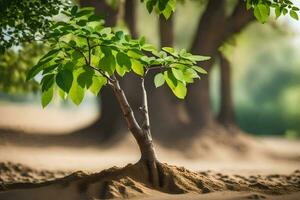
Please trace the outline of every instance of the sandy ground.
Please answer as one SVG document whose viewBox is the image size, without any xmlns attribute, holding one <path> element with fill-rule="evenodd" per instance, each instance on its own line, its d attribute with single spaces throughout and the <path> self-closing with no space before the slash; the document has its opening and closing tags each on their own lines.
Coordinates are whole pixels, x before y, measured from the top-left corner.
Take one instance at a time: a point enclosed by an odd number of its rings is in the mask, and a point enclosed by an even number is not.
<svg viewBox="0 0 300 200">
<path fill-rule="evenodd" d="M 138 160 L 139 156 L 135 143 L 131 137 L 128 137 L 111 148 L 107 147 L 90 147 L 78 148 L 59 146 L 43 147 L 21 146 L 9 144 L 0 141 L 0 162 L 8 162 L 19 163 L 30 167 L 37 170 L 60 170 L 69 173 L 81 170 L 87 172 L 97 172 L 114 166 L 123 167 L 129 163 L 134 163 Z M 300 162 L 296 160 L 292 160 L 286 161 L 274 159 L 264 159 L 259 155 L 248 157 L 238 157 L 220 149 L 209 156 L 202 158 L 190 158 L 179 152 L 162 147 L 157 145 L 159 160 L 177 166 L 183 166 L 188 169 L 196 172 L 203 171 L 208 171 L 215 174 L 238 175 L 244 176 L 259 175 L 266 176 L 270 174 L 289 174 L 300 168 Z M 45 112 L 38 106 L 4 104 L 0 103 L 0 127 L 8 128 L 13 127 L 22 130 L 31 131 L 40 133 L 52 131 L 58 133 L 65 131 L 71 131 L 77 128 L 85 125 L 95 118 L 95 114 L 89 115 L 89 110 L 79 111 L 71 111 L 63 112 L 55 108 L 51 108 Z M 172 195 L 150 189 L 146 195 L 141 196 L 131 199 L 146 199 L 151 200 L 158 199 L 162 200 L 173 199 L 228 199 L 226 200 L 238 199 L 300 199 L 300 193 L 296 192 L 279 196 L 255 191 L 227 191 L 213 192 L 206 194 L 200 194 L 194 192 L 185 194 Z M 259 143 L 273 150 L 284 155 L 300 155 L 300 141 L 292 141 L 275 138 L 260 138 Z M 29 195 L 30 190 L 13 190 L 21 196 Z M 42 197 L 36 194 L 45 194 L 33 191 L 37 199 Z M 0 196 L 0 200 L 9 200 L 8 198 L 4 198 Z M 45 179 L 49 180 L 49 176 Z"/>
<path fill-rule="evenodd" d="M 0 128 L 11 128 L 15 130 L 19 130 L 27 132 L 38 133 L 44 134 L 48 132 L 56 134 L 75 130 L 88 124 L 92 121 L 96 119 L 97 114 L 94 110 L 97 108 L 91 106 L 86 108 L 71 106 L 71 108 L 62 110 L 62 108 L 58 105 L 51 105 L 43 109 L 40 105 L 22 104 L 3 102 L 0 101 Z"/>
</svg>

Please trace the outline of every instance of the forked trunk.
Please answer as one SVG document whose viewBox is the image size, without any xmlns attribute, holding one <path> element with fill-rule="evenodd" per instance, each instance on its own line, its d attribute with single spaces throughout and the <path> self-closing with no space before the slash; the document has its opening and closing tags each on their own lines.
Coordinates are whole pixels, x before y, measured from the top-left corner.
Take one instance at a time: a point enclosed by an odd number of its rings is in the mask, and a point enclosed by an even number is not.
<svg viewBox="0 0 300 200">
<path fill-rule="evenodd" d="M 138 145 L 140 150 L 141 156 L 140 162 L 145 163 L 149 173 L 149 181 L 153 184 L 154 188 L 159 186 L 159 178 L 157 164 L 158 163 L 156 154 L 150 130 L 150 125 L 148 111 L 148 107 L 147 96 L 144 84 L 144 79 L 142 79 L 143 99 L 143 105 L 140 109 L 144 116 L 144 120 L 142 126 L 139 125 L 134 115 L 134 113 L 129 103 L 123 90 L 122 90 L 118 81 L 114 76 L 113 80 L 110 85 L 113 90 L 116 97 L 120 106 L 126 122 L 128 128 L 134 137 Z"/>
</svg>

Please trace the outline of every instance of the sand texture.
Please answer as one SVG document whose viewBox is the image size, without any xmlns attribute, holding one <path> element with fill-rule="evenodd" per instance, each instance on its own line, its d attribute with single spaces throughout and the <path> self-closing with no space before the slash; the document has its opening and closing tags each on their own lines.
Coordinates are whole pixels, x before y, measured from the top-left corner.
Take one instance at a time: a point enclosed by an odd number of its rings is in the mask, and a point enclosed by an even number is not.
<svg viewBox="0 0 300 200">
<path fill-rule="evenodd" d="M 286 175 L 279 174 L 242 176 L 243 175 L 229 175 L 208 171 L 195 173 L 184 168 L 160 163 L 158 168 L 159 174 L 159 187 L 152 186 L 151 177 L 146 166 L 141 161 L 133 165 L 130 164 L 123 168 L 114 167 L 97 173 L 89 174 L 82 172 L 76 172 L 61 178 L 57 178 L 67 173 L 61 172 L 38 171 L 19 164 L 7 163 L 1 163 L 0 175 L 1 179 L 1 186 L 0 199 L 7 200 L 35 200 L 42 199 L 46 200 L 55 199 L 67 200 L 100 199 L 125 199 L 129 198 L 138 199 L 161 199 L 181 199 L 180 196 L 184 199 L 196 199 L 202 197 L 209 199 L 215 193 L 222 195 L 225 191 L 228 199 L 237 199 L 241 198 L 248 199 L 263 199 L 289 195 L 291 198 L 300 191 L 300 171 L 297 170 L 290 174 Z M 211 192 L 211 195 L 203 195 Z"/>
</svg>

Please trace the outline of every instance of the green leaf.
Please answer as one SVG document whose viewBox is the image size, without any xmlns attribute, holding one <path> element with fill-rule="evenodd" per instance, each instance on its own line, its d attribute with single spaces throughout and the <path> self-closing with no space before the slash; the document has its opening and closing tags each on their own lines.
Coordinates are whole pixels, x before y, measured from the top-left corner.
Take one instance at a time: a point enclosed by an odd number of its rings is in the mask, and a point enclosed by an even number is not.
<svg viewBox="0 0 300 200">
<path fill-rule="evenodd" d="M 145 75 L 144 74 L 144 68 L 141 62 L 140 62 L 136 60 L 132 60 L 132 70 L 137 74 L 141 76 Z"/>
<path fill-rule="evenodd" d="M 293 10 L 290 10 L 290 16 L 296 20 L 299 20 L 298 14 Z"/>
<path fill-rule="evenodd" d="M 293 6 L 292 9 L 294 11 L 299 11 L 300 9 L 297 7 Z"/>
<path fill-rule="evenodd" d="M 88 88 L 86 89 L 90 88 L 91 84 L 92 86 L 92 80 L 94 73 L 93 71 L 85 71 L 82 73 L 80 73 L 77 79 L 78 84 L 83 88 Z"/>
<path fill-rule="evenodd" d="M 84 16 L 88 16 L 94 13 L 94 8 L 92 7 L 87 7 L 80 9 L 80 11 L 79 11 L 75 14 L 76 18 L 79 18 Z"/>
<path fill-rule="evenodd" d="M 42 74 L 44 74 L 42 75 L 49 73 L 53 73 L 54 71 L 60 64 L 54 64 L 49 66 L 45 68 L 44 69 Z"/>
<path fill-rule="evenodd" d="M 192 68 L 198 72 L 202 74 L 207 74 L 207 71 L 204 69 L 198 66 L 193 66 Z"/>
<path fill-rule="evenodd" d="M 80 21 L 76 22 L 76 24 L 82 27 L 86 26 L 86 25 L 88 21 L 86 20 L 78 20 Z"/>
<path fill-rule="evenodd" d="M 90 90 L 93 94 L 97 96 L 102 87 L 107 84 L 107 81 L 105 77 L 95 76 L 93 76 L 92 81 L 92 86 L 91 84 Z"/>
<path fill-rule="evenodd" d="M 71 10 L 71 13 L 74 17 L 75 16 L 78 9 L 78 6 L 73 6 Z"/>
<path fill-rule="evenodd" d="M 116 65 L 116 70 L 118 74 L 122 77 L 125 75 L 126 71 L 126 69 L 118 65 Z"/>
<path fill-rule="evenodd" d="M 107 28 L 103 28 L 100 32 L 101 35 L 105 34 L 106 35 L 110 34 L 112 30 L 110 27 L 105 27 Z"/>
<path fill-rule="evenodd" d="M 33 67 L 28 71 L 26 80 L 28 81 L 29 80 L 36 76 L 40 71 L 42 71 L 44 66 L 42 65 L 44 64 L 39 63 Z"/>
<path fill-rule="evenodd" d="M 165 71 L 164 74 L 164 78 L 167 83 L 167 84 L 171 89 L 173 91 L 175 89 L 178 82 L 177 80 L 172 73 L 173 72 L 167 71 Z"/>
<path fill-rule="evenodd" d="M 184 80 L 184 76 L 182 72 L 183 71 L 178 70 L 180 69 L 173 68 L 171 69 L 174 76 L 177 80 L 182 81 Z"/>
<path fill-rule="evenodd" d="M 80 70 L 77 70 L 73 72 L 73 76 L 75 81 L 73 81 L 73 83 L 69 92 L 69 96 L 73 102 L 74 104 L 79 105 L 82 101 L 84 97 L 84 88 L 79 85 L 77 81 L 79 74 L 78 75 L 79 71 Z"/>
<path fill-rule="evenodd" d="M 181 99 L 184 99 L 187 93 L 187 89 L 185 85 L 183 83 L 179 82 L 178 83 L 177 85 L 173 91 L 176 96 L 177 97 Z"/>
<path fill-rule="evenodd" d="M 40 62 L 44 61 L 49 58 L 53 58 L 58 54 L 61 49 L 53 49 L 51 50 L 38 61 Z"/>
<path fill-rule="evenodd" d="M 115 58 L 112 53 L 111 49 L 110 49 L 106 47 L 101 47 L 102 52 L 104 53 L 104 57 L 100 60 L 99 64 L 99 68 L 103 70 L 111 75 L 113 74 L 116 68 L 116 62 Z"/>
<path fill-rule="evenodd" d="M 69 92 L 72 85 L 73 79 L 73 75 L 72 71 L 68 70 L 69 69 L 65 69 L 60 71 L 59 71 L 56 77 L 56 83 L 61 89 L 67 93 Z"/>
<path fill-rule="evenodd" d="M 184 71 L 183 72 L 185 77 L 191 79 L 195 78 L 199 78 L 199 76 L 195 70 L 191 68 L 189 68 Z"/>
<path fill-rule="evenodd" d="M 158 0 L 158 7 L 160 11 L 164 11 L 166 9 L 168 2 L 168 0 Z"/>
<path fill-rule="evenodd" d="M 162 12 L 162 13 L 165 18 L 165 19 L 169 19 L 169 18 L 171 15 L 173 10 L 172 9 L 168 4 L 166 7 Z"/>
<path fill-rule="evenodd" d="M 54 90 L 53 92 L 54 88 L 52 84 L 52 87 L 48 88 L 48 89 L 42 92 L 41 102 L 44 109 L 49 103 L 50 103 L 53 98 L 53 94 Z"/>
<path fill-rule="evenodd" d="M 288 12 L 287 8 L 283 8 L 282 11 L 283 15 L 286 15 Z"/>
<path fill-rule="evenodd" d="M 275 11 L 276 18 L 278 18 L 281 14 L 281 8 L 278 6 L 276 6 Z"/>
<path fill-rule="evenodd" d="M 146 7 L 149 13 L 151 13 L 153 9 L 154 5 L 155 6 L 157 2 L 157 0 L 148 0 L 146 4 Z"/>
<path fill-rule="evenodd" d="M 88 19 L 89 22 L 97 21 L 98 22 L 103 19 L 104 18 L 102 18 L 99 16 L 92 14 L 94 15 L 89 16 Z"/>
<path fill-rule="evenodd" d="M 144 56 L 141 52 L 135 49 L 131 50 L 130 49 L 127 53 L 128 56 L 132 58 L 138 59 Z"/>
<path fill-rule="evenodd" d="M 58 88 L 58 95 L 62 98 L 60 99 L 66 100 L 67 96 L 67 95 L 62 89 Z"/>
<path fill-rule="evenodd" d="M 118 39 L 121 40 L 124 38 L 124 32 L 122 31 L 117 31 L 115 34 Z"/>
<path fill-rule="evenodd" d="M 251 7 L 252 9 L 252 2 L 251 1 L 253 0 L 246 0 L 246 8 L 248 11 Z"/>
<path fill-rule="evenodd" d="M 154 45 L 148 44 L 144 44 L 141 48 L 145 51 L 151 52 L 156 51 L 157 51 L 156 47 Z"/>
<path fill-rule="evenodd" d="M 155 75 L 154 80 L 155 87 L 157 88 L 161 86 L 165 83 L 164 75 L 161 73 L 159 73 Z"/>
<path fill-rule="evenodd" d="M 124 67 L 125 69 L 130 70 L 131 66 L 131 62 L 129 57 L 124 53 L 120 52 L 118 52 L 116 56 L 116 59 L 119 66 L 123 68 Z"/>
<path fill-rule="evenodd" d="M 42 92 L 49 90 L 49 88 L 53 87 L 54 83 L 55 74 L 48 74 L 44 76 L 41 81 L 42 88 Z"/>
<path fill-rule="evenodd" d="M 207 56 L 194 55 L 190 55 L 192 56 L 189 56 L 189 60 L 190 59 L 194 61 L 206 61 L 211 59 L 211 57 Z"/>
<path fill-rule="evenodd" d="M 255 16 L 260 22 L 265 23 L 267 20 L 270 14 L 270 8 L 267 6 L 263 4 L 259 4 L 255 6 L 254 9 L 254 14 Z"/>
<path fill-rule="evenodd" d="M 170 47 L 164 47 L 161 49 L 168 53 L 171 53 L 169 54 L 175 53 L 175 52 L 174 48 Z"/>
</svg>

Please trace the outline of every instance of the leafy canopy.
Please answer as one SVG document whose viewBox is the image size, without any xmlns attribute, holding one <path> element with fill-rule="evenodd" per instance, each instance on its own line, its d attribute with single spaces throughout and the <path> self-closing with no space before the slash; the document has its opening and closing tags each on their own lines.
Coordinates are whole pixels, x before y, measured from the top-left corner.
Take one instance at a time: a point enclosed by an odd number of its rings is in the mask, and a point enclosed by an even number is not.
<svg viewBox="0 0 300 200">
<path fill-rule="evenodd" d="M 80 104 L 88 90 L 97 95 L 103 86 L 107 85 L 113 76 L 117 75 L 123 78 L 126 73 L 132 72 L 141 77 L 145 77 L 149 70 L 155 70 L 157 73 L 154 79 L 155 86 L 160 88 L 165 82 L 177 97 L 182 99 L 186 96 L 187 90 L 186 85 L 200 78 L 199 74 L 206 74 L 206 71 L 200 67 L 196 66 L 198 61 L 203 61 L 209 59 L 209 57 L 193 55 L 187 52 L 184 49 L 178 52 L 170 47 L 164 47 L 160 52 L 152 45 L 147 43 L 144 37 L 137 40 L 132 39 L 121 31 L 114 31 L 109 27 L 105 27 L 103 22 L 94 13 L 93 8 L 84 8 L 80 10 L 75 6 L 67 13 L 68 21 L 59 21 L 51 27 L 51 31 L 46 37 L 51 50 L 39 60 L 39 62 L 29 71 L 27 79 L 31 79 L 41 73 L 43 78 L 40 83 L 42 87 L 42 104 L 45 108 L 53 98 L 55 91 L 64 99 L 68 96 L 76 105 Z"/>
</svg>

